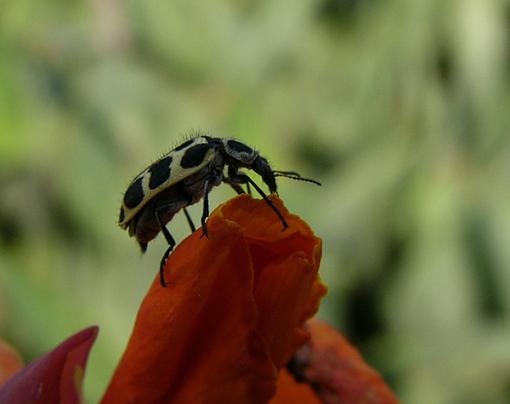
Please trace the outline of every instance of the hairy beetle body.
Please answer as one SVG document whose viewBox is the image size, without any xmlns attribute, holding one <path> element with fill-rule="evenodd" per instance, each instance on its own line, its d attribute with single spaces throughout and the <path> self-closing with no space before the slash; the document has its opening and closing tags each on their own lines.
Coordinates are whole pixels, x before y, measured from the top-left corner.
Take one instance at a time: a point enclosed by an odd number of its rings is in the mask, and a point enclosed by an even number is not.
<svg viewBox="0 0 510 404">
<path fill-rule="evenodd" d="M 152 164 L 139 174 L 130 184 L 124 196 L 119 217 L 119 224 L 123 229 L 127 228 L 131 220 L 144 206 L 161 192 L 167 189 L 198 172 L 208 165 L 215 156 L 214 149 L 209 146 L 208 137 L 200 136 L 189 140 L 168 153 Z"/>
<path fill-rule="evenodd" d="M 259 174 L 271 193 L 277 193 L 275 177 L 280 176 L 320 184 L 316 181 L 307 179 L 294 172 L 273 171 L 266 159 L 260 156 L 258 152 L 245 144 L 233 139 L 211 137 L 202 135 L 190 139 L 157 160 L 135 177 L 125 192 L 119 214 L 119 225 L 128 231 L 130 236 L 134 236 L 144 252 L 149 242 L 156 237 L 159 232 L 163 232 L 169 246 L 161 261 L 160 270 L 160 280 L 162 285 L 167 286 L 163 277 L 163 270 L 166 259 L 176 244 L 166 225 L 179 210 L 183 209 L 193 231 L 194 226 L 185 208 L 203 199 L 203 210 L 201 221 L 203 235 L 208 236 L 206 222 L 209 212 L 208 195 L 212 188 L 223 182 L 229 184 L 237 193 L 244 193 L 242 184 L 253 186 L 280 219 L 285 230 L 288 226 L 282 215 L 259 186 L 249 177 L 238 169 L 243 168 L 250 169 Z M 223 171 L 227 167 L 227 174 Z"/>
</svg>

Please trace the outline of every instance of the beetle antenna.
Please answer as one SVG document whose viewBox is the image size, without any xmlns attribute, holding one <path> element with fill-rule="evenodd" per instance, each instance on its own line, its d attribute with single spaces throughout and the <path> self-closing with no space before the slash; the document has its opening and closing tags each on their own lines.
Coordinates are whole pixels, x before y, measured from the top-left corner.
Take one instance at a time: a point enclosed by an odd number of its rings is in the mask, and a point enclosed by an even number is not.
<svg viewBox="0 0 510 404">
<path fill-rule="evenodd" d="M 274 170 L 273 173 L 275 177 L 284 177 L 295 180 L 300 181 L 312 183 L 321 186 L 321 183 L 315 180 L 303 177 L 298 173 L 297 172 L 289 171 L 278 171 Z"/>
</svg>

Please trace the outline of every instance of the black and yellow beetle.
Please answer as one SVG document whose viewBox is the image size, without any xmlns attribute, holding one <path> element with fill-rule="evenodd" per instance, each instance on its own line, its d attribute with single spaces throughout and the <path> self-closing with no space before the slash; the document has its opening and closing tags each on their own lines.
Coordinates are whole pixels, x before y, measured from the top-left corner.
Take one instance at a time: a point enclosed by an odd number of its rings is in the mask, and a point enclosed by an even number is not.
<svg viewBox="0 0 510 404">
<path fill-rule="evenodd" d="M 267 160 L 254 149 L 234 139 L 209 137 L 204 135 L 198 135 L 186 141 L 156 161 L 135 177 L 125 192 L 119 214 L 119 225 L 124 229 L 128 229 L 129 235 L 135 237 L 144 253 L 148 244 L 161 231 L 169 245 L 161 261 L 160 268 L 160 281 L 162 286 L 166 286 L 163 271 L 166 260 L 176 243 L 166 226 L 178 211 L 183 209 L 191 229 L 196 231 L 186 207 L 204 199 L 201 221 L 203 235 L 208 236 L 206 221 L 209 214 L 208 195 L 212 188 L 223 182 L 229 184 L 237 193 L 245 193 L 241 185 L 253 186 L 280 219 L 284 230 L 289 226 L 277 208 L 258 185 L 247 175 L 238 169 L 245 168 L 255 171 L 268 186 L 270 193 L 277 193 L 276 177 L 281 176 L 302 181 L 310 182 L 320 185 L 317 181 L 305 178 L 294 172 L 272 170 Z M 223 173 L 226 166 L 228 173 Z"/>
</svg>

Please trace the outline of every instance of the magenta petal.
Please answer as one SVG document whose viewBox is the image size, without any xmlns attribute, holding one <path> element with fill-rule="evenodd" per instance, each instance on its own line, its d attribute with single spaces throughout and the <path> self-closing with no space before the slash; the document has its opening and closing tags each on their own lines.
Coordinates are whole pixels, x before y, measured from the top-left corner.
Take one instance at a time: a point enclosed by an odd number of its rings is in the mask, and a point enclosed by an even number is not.
<svg viewBox="0 0 510 404">
<path fill-rule="evenodd" d="M 88 355 L 98 333 L 98 327 L 94 326 L 81 331 L 66 340 L 52 351 L 46 354 L 15 374 L 0 387 L 0 403 L 20 404 L 34 402 L 52 404 L 56 403 L 71 404 L 82 402 L 81 386 Z"/>
</svg>

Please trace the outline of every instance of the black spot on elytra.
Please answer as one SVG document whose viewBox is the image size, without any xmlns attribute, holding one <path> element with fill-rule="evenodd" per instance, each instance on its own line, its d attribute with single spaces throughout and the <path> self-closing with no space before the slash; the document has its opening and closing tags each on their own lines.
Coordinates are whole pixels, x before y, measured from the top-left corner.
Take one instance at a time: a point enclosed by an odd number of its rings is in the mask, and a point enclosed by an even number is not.
<svg viewBox="0 0 510 404">
<path fill-rule="evenodd" d="M 124 209 L 123 207 L 120 208 L 119 217 L 119 223 L 122 223 L 123 222 L 125 218 L 125 214 Z"/>
<path fill-rule="evenodd" d="M 193 143 L 194 139 L 190 139 L 180 145 L 174 149 L 174 151 L 178 151 L 183 149 L 187 147 Z"/>
<path fill-rule="evenodd" d="M 172 160 L 172 156 L 168 156 L 151 165 L 148 171 L 151 173 L 149 183 L 149 189 L 155 189 L 169 179 L 170 175 L 170 167 Z"/>
<path fill-rule="evenodd" d="M 200 165 L 203 161 L 210 147 L 208 144 L 199 144 L 189 148 L 184 154 L 180 163 L 183 168 L 191 168 Z"/>
<path fill-rule="evenodd" d="M 140 177 L 130 185 L 126 192 L 124 196 L 124 204 L 127 208 L 132 209 L 141 203 L 144 197 L 142 185 L 142 181 L 143 177 Z"/>
<path fill-rule="evenodd" d="M 233 140 L 228 140 L 227 145 L 228 143 L 228 147 L 234 151 L 241 153 L 253 154 L 253 150 L 248 146 L 240 142 Z"/>
</svg>

